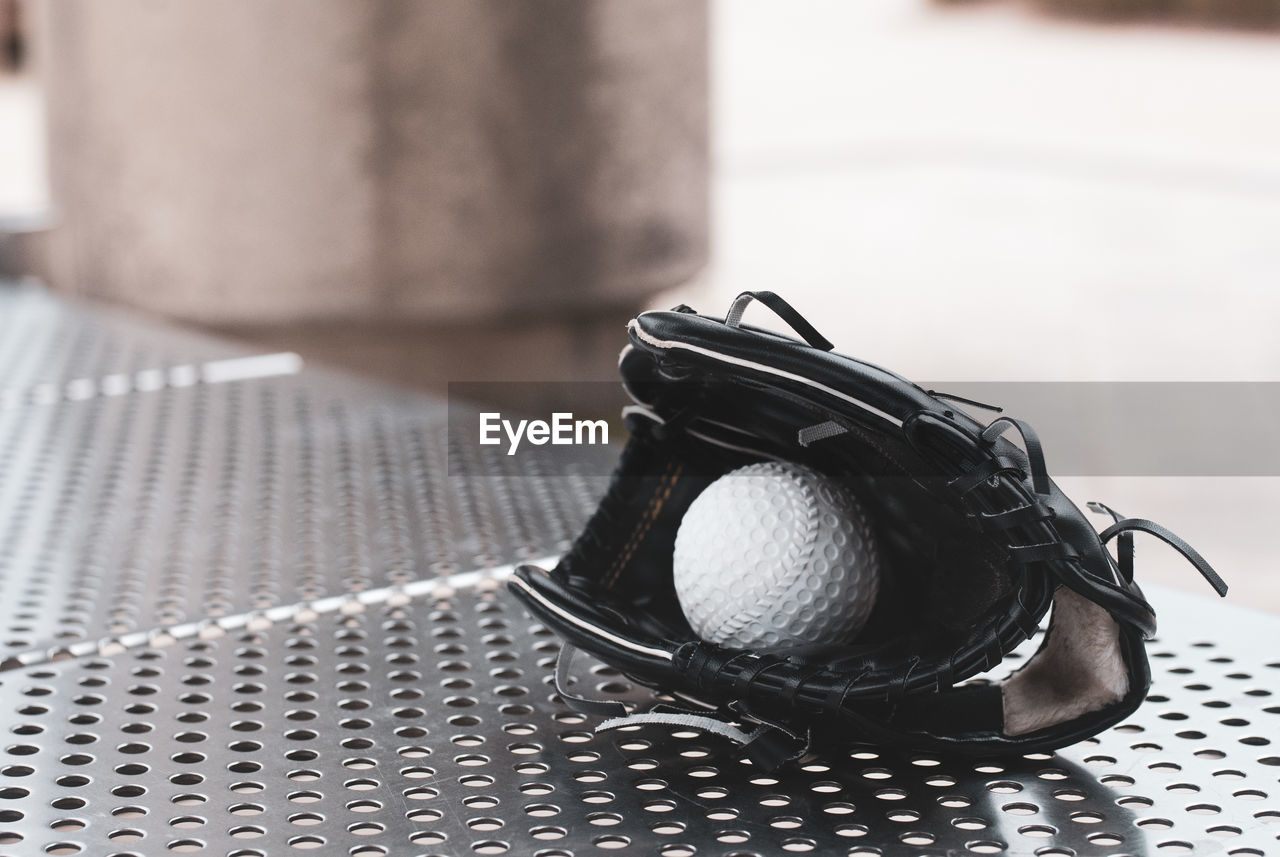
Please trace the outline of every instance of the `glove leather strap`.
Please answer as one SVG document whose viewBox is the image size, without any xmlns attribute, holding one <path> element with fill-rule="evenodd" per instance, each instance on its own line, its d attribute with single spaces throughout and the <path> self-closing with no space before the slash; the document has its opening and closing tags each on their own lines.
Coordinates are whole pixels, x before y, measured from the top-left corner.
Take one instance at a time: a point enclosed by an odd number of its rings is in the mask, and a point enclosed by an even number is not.
<svg viewBox="0 0 1280 857">
<path fill-rule="evenodd" d="M 581 713 L 614 718 L 627 715 L 628 710 L 622 702 L 616 700 L 596 699 L 588 698 L 568 689 L 573 679 L 571 672 L 572 663 L 579 650 L 565 641 L 561 646 L 557 661 L 555 673 L 555 687 L 558 694 L 569 707 Z"/>
<path fill-rule="evenodd" d="M 739 294 L 732 304 L 725 318 L 725 325 L 734 328 L 740 327 L 742 317 L 751 300 L 758 300 L 770 309 L 784 321 L 810 345 L 823 351 L 831 351 L 835 346 L 821 334 L 803 316 L 781 297 L 770 291 L 746 291 Z"/>
</svg>

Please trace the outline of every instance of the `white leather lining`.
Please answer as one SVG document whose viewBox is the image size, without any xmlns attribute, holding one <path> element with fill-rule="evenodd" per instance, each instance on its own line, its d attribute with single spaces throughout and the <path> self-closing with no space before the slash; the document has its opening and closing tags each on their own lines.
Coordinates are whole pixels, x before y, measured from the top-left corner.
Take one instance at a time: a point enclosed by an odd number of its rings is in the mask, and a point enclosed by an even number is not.
<svg viewBox="0 0 1280 857">
<path fill-rule="evenodd" d="M 1107 610 L 1062 585 L 1054 596 L 1052 632 L 1043 646 L 1024 667 L 1003 682 L 1004 735 L 1017 736 L 1062 723 L 1119 701 L 1129 689 L 1128 674 L 1121 652 L 1118 626 Z"/>
</svg>

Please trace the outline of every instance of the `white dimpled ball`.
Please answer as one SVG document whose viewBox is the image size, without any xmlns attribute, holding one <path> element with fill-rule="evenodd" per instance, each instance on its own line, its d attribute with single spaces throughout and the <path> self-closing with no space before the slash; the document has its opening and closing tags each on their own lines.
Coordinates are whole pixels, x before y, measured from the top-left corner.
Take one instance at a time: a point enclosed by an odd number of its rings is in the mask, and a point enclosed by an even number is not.
<svg viewBox="0 0 1280 857">
<path fill-rule="evenodd" d="M 713 482 L 689 507 L 678 530 L 673 557 L 674 583 L 679 602 L 693 630 L 704 640 L 732 648 L 757 649 L 848 642 L 863 628 L 871 612 L 880 581 L 879 554 L 867 519 L 855 497 L 837 482 L 801 465 L 767 462 L 739 468 Z"/>
</svg>

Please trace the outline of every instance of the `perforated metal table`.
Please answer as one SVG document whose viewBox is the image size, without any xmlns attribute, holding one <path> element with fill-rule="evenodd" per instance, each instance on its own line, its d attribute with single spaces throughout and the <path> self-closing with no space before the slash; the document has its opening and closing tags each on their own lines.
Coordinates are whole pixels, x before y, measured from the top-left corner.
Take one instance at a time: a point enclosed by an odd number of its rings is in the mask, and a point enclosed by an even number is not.
<svg viewBox="0 0 1280 857">
<path fill-rule="evenodd" d="M 549 682 L 558 642 L 510 601 L 500 582 L 512 563 L 563 551 L 603 488 L 598 462 L 565 474 L 523 456 L 517 466 L 449 441 L 443 403 L 299 367 L 288 355 L 253 355 L 222 343 L 55 301 L 37 290 L 0 289 L 0 701 L 6 740 L 0 766 L 0 855 L 407 855 L 575 855 L 966 854 L 1280 854 L 1279 623 L 1265 616 L 1165 590 L 1151 593 L 1170 633 L 1151 645 L 1156 687 L 1133 720 L 1059 754 L 964 761 L 849 747 L 767 776 L 727 757 L 717 739 L 641 729 L 601 736 L 557 699 Z M 587 661 L 580 677 L 603 693 L 647 695 L 610 670 Z"/>
</svg>

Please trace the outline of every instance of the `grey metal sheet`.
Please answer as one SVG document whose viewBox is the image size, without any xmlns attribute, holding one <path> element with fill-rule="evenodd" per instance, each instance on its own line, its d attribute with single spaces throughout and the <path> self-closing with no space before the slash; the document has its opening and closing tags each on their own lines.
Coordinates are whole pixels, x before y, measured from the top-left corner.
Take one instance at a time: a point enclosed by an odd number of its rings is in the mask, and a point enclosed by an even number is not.
<svg viewBox="0 0 1280 857">
<path fill-rule="evenodd" d="M 562 550 L 583 522 L 604 481 L 594 474 L 540 470 L 535 454 L 510 459 L 487 448 L 449 439 L 443 401 L 399 396 L 310 372 L 303 376 L 195 386 L 0 410 L 0 650 L 9 656 L 56 645 L 163 626 L 551 554 Z"/>
<path fill-rule="evenodd" d="M 828 753 L 770 776 L 727 758 L 720 740 L 696 735 L 673 737 L 653 728 L 596 736 L 589 721 L 559 703 L 550 684 L 557 639 L 523 613 L 492 577 L 471 585 L 441 585 L 410 600 L 389 594 L 371 604 L 329 604 L 328 612 L 234 621 L 169 645 L 55 662 L 0 674 L 0 716 L 11 728 L 0 778 L 0 840 L 7 855 L 200 853 L 246 857 L 307 852 L 361 855 L 592 855 L 616 851 L 662 855 L 879 854 L 1266 854 L 1280 847 L 1275 737 L 1280 708 L 1270 690 L 1280 662 L 1267 663 L 1221 639 L 1166 639 L 1153 644 L 1158 675 L 1152 700 L 1129 722 L 1058 754 L 969 761 L 855 747 Z M 598 665 L 579 673 L 600 692 L 647 697 L 612 671 Z M 1165 620 L 1184 629 L 1197 617 L 1180 610 Z"/>
<path fill-rule="evenodd" d="M 166 369 L 173 366 L 243 356 L 254 352 L 249 348 L 153 322 L 142 321 L 122 311 L 59 299 L 34 285 L 0 279 L 0 408 L 16 402 L 61 397 L 67 384 L 79 380 L 94 379 L 113 374 Z"/>
<path fill-rule="evenodd" d="M 603 487 L 601 462 L 559 473 L 535 453 L 509 460 L 493 449 L 448 438 L 446 402 L 311 368 L 299 374 L 285 361 L 168 327 L 59 301 L 34 288 L 0 288 L 0 590 L 0 658 L 40 659 L 51 648 L 397 583 L 558 552 L 581 526 Z M 598 447 L 583 455 L 612 456 Z"/>
</svg>

